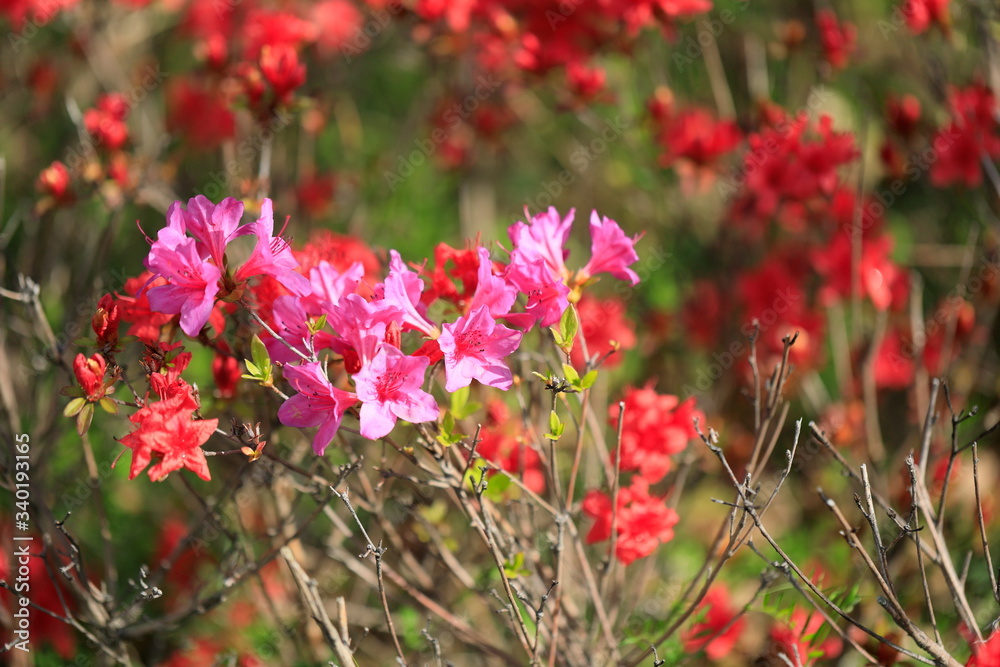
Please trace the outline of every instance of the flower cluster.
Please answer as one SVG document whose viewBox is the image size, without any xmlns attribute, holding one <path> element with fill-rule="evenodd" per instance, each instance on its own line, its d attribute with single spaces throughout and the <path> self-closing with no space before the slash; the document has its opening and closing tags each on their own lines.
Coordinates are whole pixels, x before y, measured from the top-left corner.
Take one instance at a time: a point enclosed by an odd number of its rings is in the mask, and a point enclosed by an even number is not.
<svg viewBox="0 0 1000 667">
<path fill-rule="evenodd" d="M 642 389 L 628 389 L 624 399 L 624 418 L 622 424 L 619 404 L 609 408 L 609 423 L 621 432 L 621 461 L 615 462 L 613 453 L 611 463 L 626 473 L 632 473 L 630 485 L 619 490 L 617 509 L 613 510 L 612 500 L 607 494 L 594 490 L 587 493 L 582 505 L 583 511 L 596 521 L 586 537 L 588 544 L 611 538 L 613 522 L 615 527 L 615 555 L 624 565 L 649 555 L 661 544 L 673 538 L 673 526 L 680 520 L 675 510 L 666 506 L 664 499 L 650 494 L 649 487 L 663 479 L 672 467 L 670 456 L 683 450 L 689 441 L 697 436 L 694 425 L 696 419 L 704 422 L 704 415 L 694 408 L 694 398 L 682 402 L 675 396 L 657 394 L 650 385 Z"/>
<path fill-rule="evenodd" d="M 624 406 L 624 420 L 621 426 L 621 453 L 620 470 L 634 472 L 652 484 L 661 481 L 670 470 L 672 465 L 670 457 L 684 450 L 689 442 L 698 437 L 693 424 L 696 419 L 704 424 L 706 416 L 694 407 L 694 397 L 681 402 L 675 395 L 659 395 L 650 385 L 640 389 L 628 388 L 622 402 Z M 609 423 L 615 429 L 619 428 L 620 405 L 614 404 L 609 407 Z"/>
<path fill-rule="evenodd" d="M 728 589 L 719 584 L 709 589 L 697 610 L 704 614 L 701 620 L 691 625 L 684 633 L 682 637 L 685 651 L 689 653 L 703 651 L 708 659 L 714 662 L 729 655 L 744 630 L 745 618 L 736 618 L 738 610 L 733 607 Z"/>
<path fill-rule="evenodd" d="M 843 651 L 843 641 L 838 637 L 829 635 L 826 639 L 818 640 L 817 634 L 824 624 L 824 618 L 820 614 L 795 607 L 787 621 L 776 623 L 771 629 L 772 654 L 776 656 L 784 655 L 806 667 L 815 664 L 817 659 L 831 660 Z"/>
<path fill-rule="evenodd" d="M 649 494 L 649 484 L 641 475 L 633 478 L 631 485 L 618 490 L 617 507 L 613 509 L 612 499 L 605 493 L 595 490 L 589 491 L 582 502 L 582 508 L 585 514 L 595 520 L 585 539 L 588 544 L 606 541 L 612 537 L 612 522 L 615 528 L 615 556 L 626 566 L 637 560 L 650 555 L 663 543 L 670 541 L 674 534 L 674 527 L 680 519 L 676 511 L 666 506 L 662 498 Z"/>
<path fill-rule="evenodd" d="M 585 285 L 604 272 L 636 285 L 634 245 L 638 237 L 627 237 L 616 222 L 594 212 L 590 219 L 591 257 L 582 267 L 572 272 L 565 263 L 573 211 L 562 217 L 554 208 L 510 226 L 511 254 L 506 264 L 491 260 L 489 248 L 479 245 L 460 251 L 440 246 L 435 268 L 409 267 L 394 249 L 383 281 L 370 281 L 376 267 L 368 252 L 324 235 L 296 254 L 274 229 L 272 203 L 265 198 L 257 221 L 242 225 L 243 204 L 231 198 L 216 204 L 202 196 L 171 206 L 145 261 L 148 272 L 126 284 L 127 296 L 119 296 L 115 312 L 132 325 L 129 331 L 156 349 L 171 354 L 168 376 L 162 362 L 148 361 L 151 387 L 161 400 L 145 404 L 131 419 L 137 428 L 121 441 L 133 451 L 132 478 L 157 454 L 163 460 L 149 472 L 155 480 L 184 465 L 206 479 L 209 473 L 200 447 L 215 428 L 215 420 L 192 420 L 199 404 L 180 375 L 189 357 L 155 342 L 174 327 L 216 349 L 215 374 L 222 378 L 220 393 L 231 397 L 235 362 L 222 335 L 232 308 L 241 303 L 259 320 L 267 363 L 277 362 L 293 391 L 277 412 L 281 423 L 300 428 L 317 427 L 312 448 L 321 455 L 334 438 L 346 413 L 356 413 L 361 435 L 374 440 L 388 435 L 398 420 L 414 423 L 437 421 L 440 412 L 436 398 L 423 388 L 431 365 L 442 361 L 445 391 L 454 392 L 475 382 L 502 390 L 511 388 L 514 376 L 507 361 L 530 328 L 557 323 L 572 300 L 580 300 Z M 229 258 L 242 237 L 252 237 L 255 243 L 247 259 L 237 267 Z M 168 428 L 180 434 L 165 446 L 159 436 Z M 505 445 L 491 454 L 504 457 Z"/>
</svg>

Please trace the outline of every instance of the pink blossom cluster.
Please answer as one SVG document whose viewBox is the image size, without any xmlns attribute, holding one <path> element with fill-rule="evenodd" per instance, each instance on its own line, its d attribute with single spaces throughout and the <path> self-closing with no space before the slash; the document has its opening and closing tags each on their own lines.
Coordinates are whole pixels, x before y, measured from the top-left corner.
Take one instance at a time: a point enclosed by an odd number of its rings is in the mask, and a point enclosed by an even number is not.
<svg viewBox="0 0 1000 667">
<path fill-rule="evenodd" d="M 478 244 L 469 251 L 477 267 L 474 277 L 467 272 L 461 276 L 471 298 L 445 304 L 444 316 L 431 317 L 434 298 L 426 298 L 425 270 L 410 268 L 396 250 L 390 250 L 389 270 L 383 281 L 371 285 L 361 261 L 339 269 L 324 259 L 305 272 L 286 241 L 275 232 L 271 200 L 264 199 L 258 220 L 242 225 L 243 204 L 229 197 L 216 205 L 202 195 L 191 199 L 185 208 L 175 201 L 146 258 L 149 312 L 179 317 L 179 328 L 190 337 L 200 337 L 220 299 L 253 308 L 250 299 L 258 276 L 272 277 L 282 286 L 270 304 L 270 323 L 262 333 L 270 357 L 282 367 L 284 377 L 295 391 L 277 411 L 282 424 L 301 428 L 318 427 L 312 446 L 321 455 L 336 435 L 345 414 L 359 404 L 360 434 L 374 440 L 388 435 L 399 419 L 413 424 L 438 420 L 438 402 L 425 387 L 429 368 L 443 361 L 445 391 L 453 392 L 474 382 L 506 391 L 514 384 L 508 360 L 531 327 L 554 325 L 592 277 L 605 272 L 635 285 L 640 278 L 629 266 L 638 260 L 634 246 L 639 237 L 628 237 L 613 219 L 591 214 L 591 258 L 573 273 L 564 265 L 574 212 L 562 217 L 554 208 L 512 225 L 508 230 L 512 247 L 507 265 L 491 260 L 489 249 Z M 231 265 L 227 247 L 239 237 L 257 237 L 251 255 L 238 268 Z"/>
</svg>

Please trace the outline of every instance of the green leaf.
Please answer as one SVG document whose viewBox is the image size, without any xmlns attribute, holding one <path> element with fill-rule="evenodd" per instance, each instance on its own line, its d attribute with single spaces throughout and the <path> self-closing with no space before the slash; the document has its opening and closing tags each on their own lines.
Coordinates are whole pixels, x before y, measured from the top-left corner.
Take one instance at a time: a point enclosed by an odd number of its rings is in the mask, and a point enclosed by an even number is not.
<svg viewBox="0 0 1000 667">
<path fill-rule="evenodd" d="M 598 374 L 598 370 L 594 369 L 585 374 L 581 379 L 579 383 L 580 389 L 588 389 L 592 387 L 596 381 Z"/>
<path fill-rule="evenodd" d="M 524 555 L 522 551 L 514 555 L 512 560 L 506 562 L 504 566 L 504 571 L 508 579 L 514 579 L 520 576 L 530 576 L 531 571 L 524 567 Z"/>
<path fill-rule="evenodd" d="M 252 380 L 261 376 L 261 371 L 259 367 L 249 360 L 245 360 L 245 364 L 250 374 L 249 376 L 245 375 L 242 377 L 248 377 Z"/>
<path fill-rule="evenodd" d="M 556 412 L 554 411 L 550 411 L 549 422 L 549 426 L 550 430 L 554 433 L 562 426 L 562 422 Z"/>
<path fill-rule="evenodd" d="M 565 424 L 560 419 L 554 410 L 550 412 L 549 423 L 549 428 L 550 432 L 545 434 L 544 437 L 550 440 L 555 441 L 559 439 L 563 434 L 565 430 Z"/>
<path fill-rule="evenodd" d="M 87 403 L 79 412 L 77 416 L 77 431 L 80 436 L 87 432 L 91 424 L 94 412 L 94 407 L 92 403 Z"/>
<path fill-rule="evenodd" d="M 473 402 L 469 402 L 470 391 L 470 387 L 464 387 L 451 394 L 450 401 L 451 406 L 450 410 L 456 419 L 464 419 L 470 416 L 476 412 L 482 407 L 482 403 Z"/>
<path fill-rule="evenodd" d="M 65 408 L 63 413 L 65 417 L 75 417 L 87 403 L 86 398 L 80 397 L 70 401 Z"/>
<path fill-rule="evenodd" d="M 312 335 L 316 335 L 319 332 L 326 326 L 327 320 L 327 316 L 325 313 L 317 319 L 311 320 L 308 323 L 308 327 L 309 331 Z"/>
<path fill-rule="evenodd" d="M 102 409 L 106 412 L 110 414 L 116 415 L 118 412 L 118 407 L 116 403 L 109 397 L 105 396 L 99 402 Z"/>
<path fill-rule="evenodd" d="M 271 361 L 265 345 L 258 335 L 255 334 L 252 339 L 251 348 L 252 357 L 255 365 L 258 369 L 270 368 Z"/>
<path fill-rule="evenodd" d="M 454 432 L 456 424 L 453 416 L 450 412 L 446 411 L 440 425 L 440 432 L 436 439 L 443 446 L 448 447 L 458 443 L 465 437 L 463 433 Z"/>
<path fill-rule="evenodd" d="M 565 377 L 570 383 L 575 385 L 579 381 L 580 377 L 577 371 L 572 365 L 568 364 L 562 364 L 563 369 Z"/>
<path fill-rule="evenodd" d="M 517 487 L 513 487 L 510 477 L 502 472 L 499 472 L 490 478 L 489 484 L 484 494 L 489 500 L 499 503 L 510 497 L 512 491 L 518 491 Z"/>
<path fill-rule="evenodd" d="M 467 403 L 471 391 L 469 386 L 465 386 L 451 393 L 450 398 L 450 408 L 452 412 L 459 412 Z"/>
<path fill-rule="evenodd" d="M 579 319 L 575 308 L 571 303 L 562 315 L 559 325 L 559 333 L 563 341 L 562 347 L 567 348 L 571 348 L 579 329 Z"/>
</svg>

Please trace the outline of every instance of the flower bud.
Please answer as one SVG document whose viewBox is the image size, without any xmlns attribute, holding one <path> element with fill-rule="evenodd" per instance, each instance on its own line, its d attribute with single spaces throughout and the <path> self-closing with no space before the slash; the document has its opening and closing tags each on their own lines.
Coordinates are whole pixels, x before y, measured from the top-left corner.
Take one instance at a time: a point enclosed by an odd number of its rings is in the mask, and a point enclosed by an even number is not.
<svg viewBox="0 0 1000 667">
<path fill-rule="evenodd" d="M 97 310 L 92 318 L 91 325 L 97 337 L 98 345 L 103 348 L 112 348 L 118 343 L 118 328 L 120 320 L 120 310 L 118 305 L 111 294 L 106 294 L 99 300 Z"/>
</svg>

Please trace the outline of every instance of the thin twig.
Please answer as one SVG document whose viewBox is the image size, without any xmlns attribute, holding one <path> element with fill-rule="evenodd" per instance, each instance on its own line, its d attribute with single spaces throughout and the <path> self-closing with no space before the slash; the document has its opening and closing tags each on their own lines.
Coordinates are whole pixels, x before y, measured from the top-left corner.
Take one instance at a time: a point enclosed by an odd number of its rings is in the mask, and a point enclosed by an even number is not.
<svg viewBox="0 0 1000 667">
<path fill-rule="evenodd" d="M 355 520 L 365 539 L 367 548 L 366 552 L 359 557 L 364 558 L 371 554 L 375 557 L 377 581 L 379 594 L 389 632 L 398 657 L 404 666 L 406 661 L 395 630 L 386 595 L 382 573 L 382 557 L 385 551 L 380 542 L 378 546 L 374 545 L 350 501 L 347 487 L 342 494 L 331 485 L 330 491 L 344 503 Z"/>
<path fill-rule="evenodd" d="M 1000 592 L 994 568 L 985 527 L 980 491 L 978 468 L 979 461 L 978 454 L 978 445 L 973 442 L 973 475 L 978 524 L 986 562 L 989 573 L 991 586 L 991 591 L 999 606 L 1000 604 Z"/>
</svg>

